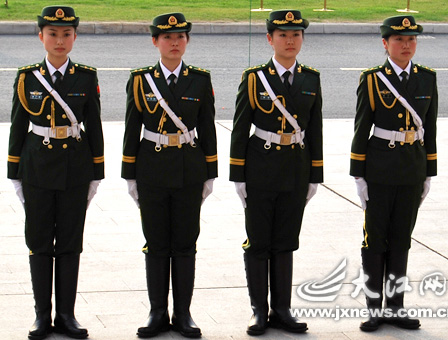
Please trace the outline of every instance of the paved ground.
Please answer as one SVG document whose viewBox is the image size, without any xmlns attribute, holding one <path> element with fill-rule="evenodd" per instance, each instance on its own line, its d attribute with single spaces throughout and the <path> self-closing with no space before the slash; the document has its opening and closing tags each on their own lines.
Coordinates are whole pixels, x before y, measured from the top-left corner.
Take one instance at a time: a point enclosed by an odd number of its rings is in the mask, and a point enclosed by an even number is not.
<svg viewBox="0 0 448 340">
<path fill-rule="evenodd" d="M 120 177 L 121 147 L 124 126 L 123 122 L 106 122 L 104 126 L 106 149 L 106 175 L 88 212 L 81 265 L 76 311 L 77 318 L 89 331 L 91 340 L 121 340 L 136 339 L 135 331 L 146 319 L 148 312 L 148 301 L 145 284 L 144 257 L 140 250 L 144 242 L 141 230 L 138 210 L 127 192 L 126 184 Z M 355 186 L 348 173 L 353 120 L 324 120 L 324 137 L 325 181 L 307 207 L 300 239 L 301 247 L 294 255 L 294 283 L 292 307 L 312 311 L 318 308 L 363 308 L 364 294 L 351 298 L 356 286 L 351 282 L 359 277 L 361 232 L 363 215 L 358 203 Z M 219 178 L 215 181 L 214 192 L 203 205 L 201 232 L 198 243 L 196 284 L 191 311 L 196 322 L 202 329 L 204 339 L 214 340 L 229 339 L 251 339 L 244 331 L 251 314 L 243 264 L 241 244 L 245 238 L 243 210 L 232 183 L 228 181 L 228 155 L 231 121 L 217 121 L 219 148 Z M 421 318 L 422 328 L 417 331 L 405 331 L 386 325 L 374 334 L 365 334 L 357 329 L 362 318 L 343 318 L 337 321 L 329 317 L 301 317 L 310 326 L 307 334 L 295 335 L 270 329 L 260 339 L 388 339 L 448 339 L 447 333 L 448 325 L 446 295 L 439 297 L 431 290 L 423 291 L 424 296 L 419 294 L 419 286 L 426 275 L 441 271 L 440 278 L 448 277 L 448 244 L 446 240 L 447 200 L 448 136 L 442 132 L 448 130 L 448 119 L 439 119 L 439 176 L 432 180 L 432 188 L 421 209 L 412 244 L 408 274 L 412 291 L 407 293 L 405 303 L 408 308 L 444 308 L 445 318 Z M 6 164 L 9 124 L 0 124 L 0 172 L 4 174 L 0 179 L 0 305 L 2 309 L 0 320 L 0 340 L 26 339 L 28 329 L 34 321 L 33 300 L 27 253 L 23 235 L 24 216 L 22 207 L 16 197 L 11 184 L 6 178 Z M 295 293 L 298 286 L 308 281 L 321 281 L 345 259 L 347 260 L 342 288 L 334 302 L 308 302 Z M 169 331 L 159 339 L 181 339 L 178 334 Z M 51 335 L 48 339 L 67 339 L 62 336 Z"/>
</svg>

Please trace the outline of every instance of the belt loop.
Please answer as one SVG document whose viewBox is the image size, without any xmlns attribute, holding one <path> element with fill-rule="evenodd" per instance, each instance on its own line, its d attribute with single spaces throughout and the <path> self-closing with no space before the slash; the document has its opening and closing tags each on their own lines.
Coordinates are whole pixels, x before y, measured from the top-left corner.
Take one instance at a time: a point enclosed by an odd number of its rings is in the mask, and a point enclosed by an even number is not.
<svg viewBox="0 0 448 340">
<path fill-rule="evenodd" d="M 49 133 L 50 129 L 44 129 L 44 139 L 42 143 L 44 144 L 42 145 L 48 145 L 50 144 L 50 140 Z"/>
<path fill-rule="evenodd" d="M 417 135 L 421 145 L 423 146 L 424 144 L 424 131 L 423 127 L 419 127 L 417 131 Z"/>
<path fill-rule="evenodd" d="M 194 140 L 195 136 L 195 134 L 194 130 L 192 130 L 187 133 L 189 135 L 190 139 L 190 144 L 194 149 L 196 146 L 196 144 Z"/>
<path fill-rule="evenodd" d="M 268 150 L 271 148 L 271 142 L 273 134 L 274 133 L 268 132 L 267 131 L 267 136 L 265 145 L 264 146 L 265 149 Z"/>
<path fill-rule="evenodd" d="M 395 148 L 395 142 L 397 133 L 396 131 L 392 131 L 391 133 L 391 137 L 390 141 L 388 145 L 391 149 Z"/>
<path fill-rule="evenodd" d="M 304 149 L 305 147 L 303 140 L 303 132 L 300 130 L 295 133 L 296 137 L 296 142 L 300 145 L 301 149 Z"/>
</svg>

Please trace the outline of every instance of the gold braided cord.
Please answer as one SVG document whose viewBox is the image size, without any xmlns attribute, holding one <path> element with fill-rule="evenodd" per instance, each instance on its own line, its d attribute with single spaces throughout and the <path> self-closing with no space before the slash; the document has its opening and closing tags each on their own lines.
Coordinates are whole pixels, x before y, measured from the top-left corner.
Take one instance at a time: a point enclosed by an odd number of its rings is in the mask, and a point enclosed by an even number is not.
<svg viewBox="0 0 448 340">
<path fill-rule="evenodd" d="M 374 98 L 373 87 L 372 74 L 369 74 L 367 77 L 368 91 L 369 95 L 369 99 L 372 112 L 375 111 L 375 103 Z"/>
<path fill-rule="evenodd" d="M 134 95 L 134 101 L 138 111 L 141 112 L 143 111 L 138 98 L 138 88 L 139 84 L 141 81 L 141 75 L 139 75 L 134 77 L 133 89 Z"/>
<path fill-rule="evenodd" d="M 273 113 L 275 105 L 273 101 L 272 100 L 272 105 L 270 110 L 269 111 L 264 109 L 259 103 L 257 98 L 257 94 L 255 77 L 255 73 L 251 73 L 248 77 L 253 76 L 254 79 L 252 81 L 253 91 L 250 91 L 250 86 L 249 89 L 249 94 L 250 102 L 251 100 L 251 95 L 252 93 L 252 97 L 255 102 L 256 105 L 261 111 L 267 114 Z M 286 103 L 284 98 L 282 95 L 278 95 L 277 98 L 282 99 L 282 103 L 285 108 L 286 108 Z M 251 102 L 251 106 L 254 108 L 255 108 L 255 104 L 253 107 Z"/>
<path fill-rule="evenodd" d="M 255 75 L 254 73 L 250 73 L 248 79 L 248 89 L 249 99 L 250 105 L 253 111 L 255 109 L 255 105 L 253 93 L 254 93 L 252 89 L 253 89 L 255 81 Z"/>
<path fill-rule="evenodd" d="M 390 106 L 386 104 L 381 95 L 381 94 L 378 83 L 378 79 L 376 74 L 374 74 L 376 88 L 378 93 L 378 95 L 383 105 L 388 109 L 390 109 L 394 107 L 398 99 L 397 97 Z"/>
<path fill-rule="evenodd" d="M 24 73 L 20 74 L 17 89 L 19 100 L 25 110 L 29 113 L 34 116 L 38 116 L 42 114 L 46 101 L 51 97 L 49 95 L 45 97 L 43 101 L 39 112 L 34 112 L 30 110 L 28 104 L 25 93 L 25 86 L 24 82 L 26 75 L 27 74 Z"/>
</svg>

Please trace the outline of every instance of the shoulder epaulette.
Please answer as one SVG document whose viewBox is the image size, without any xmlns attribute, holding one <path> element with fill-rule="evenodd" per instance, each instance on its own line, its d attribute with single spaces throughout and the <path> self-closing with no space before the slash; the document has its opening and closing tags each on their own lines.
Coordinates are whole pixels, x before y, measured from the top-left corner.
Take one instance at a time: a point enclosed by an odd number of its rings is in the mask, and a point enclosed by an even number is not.
<svg viewBox="0 0 448 340">
<path fill-rule="evenodd" d="M 426 66 L 424 66 L 420 64 L 415 64 L 415 66 L 416 66 L 420 69 L 424 71 L 426 71 L 433 74 L 436 74 L 436 71 L 433 69 Z"/>
<path fill-rule="evenodd" d="M 132 69 L 130 72 L 134 75 L 136 75 L 146 73 L 149 71 L 151 71 L 156 68 L 153 66 L 147 66 L 147 67 Z"/>
<path fill-rule="evenodd" d="M 320 74 L 320 71 L 316 69 L 309 66 L 303 64 L 299 64 L 298 66 L 300 70 L 301 69 L 304 70 L 309 71 L 316 74 Z"/>
<path fill-rule="evenodd" d="M 93 67 L 77 63 L 73 63 L 74 67 L 79 70 L 84 71 L 96 73 L 97 69 Z"/>
<path fill-rule="evenodd" d="M 201 68 L 190 65 L 187 66 L 189 70 L 194 71 L 198 73 L 206 74 L 210 74 L 210 71 L 206 69 Z"/>
<path fill-rule="evenodd" d="M 259 70 L 267 68 L 269 66 L 266 64 L 261 64 L 256 66 L 250 67 L 244 70 L 244 72 L 255 72 Z"/>
<path fill-rule="evenodd" d="M 26 72 L 35 70 L 40 68 L 41 66 L 40 62 L 35 64 L 33 64 L 21 67 L 18 68 L 18 72 L 23 73 L 21 72 Z"/>
<path fill-rule="evenodd" d="M 383 65 L 378 65 L 380 66 L 377 66 L 363 70 L 362 73 L 363 73 L 367 74 L 376 72 L 382 69 L 383 67 Z"/>
</svg>

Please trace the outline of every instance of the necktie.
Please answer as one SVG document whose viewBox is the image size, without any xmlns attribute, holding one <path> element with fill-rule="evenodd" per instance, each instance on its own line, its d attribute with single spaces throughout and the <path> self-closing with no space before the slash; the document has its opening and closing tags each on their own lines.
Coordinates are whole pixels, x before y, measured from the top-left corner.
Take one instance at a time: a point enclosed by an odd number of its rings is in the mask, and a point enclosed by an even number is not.
<svg viewBox="0 0 448 340">
<path fill-rule="evenodd" d="M 54 74 L 54 75 L 56 78 L 56 79 L 54 83 L 54 88 L 57 92 L 59 90 L 62 80 L 62 75 L 60 71 L 56 71 Z"/>
<path fill-rule="evenodd" d="M 170 79 L 170 82 L 168 86 L 172 93 L 174 93 L 174 89 L 176 84 L 175 82 L 176 76 L 172 73 L 168 78 L 169 81 Z"/>
<path fill-rule="evenodd" d="M 290 71 L 285 71 L 283 74 L 283 83 L 285 86 L 287 90 L 289 90 L 291 85 L 290 86 L 289 77 L 291 73 Z"/>
<path fill-rule="evenodd" d="M 404 87 L 406 87 L 408 79 L 407 80 L 408 75 L 406 71 L 402 71 L 404 72 L 401 72 L 400 76 L 402 77 L 401 83 L 402 83 Z"/>
</svg>

